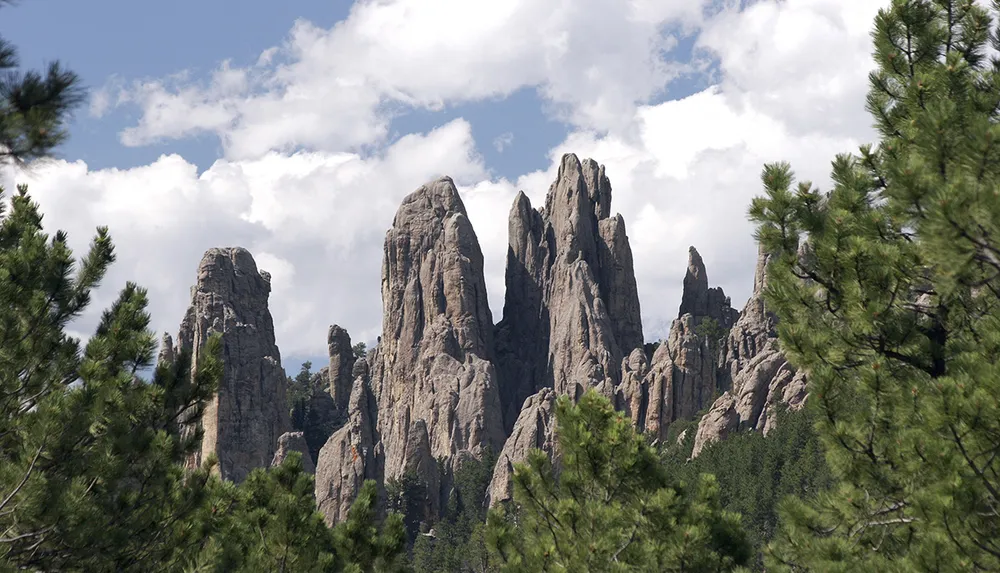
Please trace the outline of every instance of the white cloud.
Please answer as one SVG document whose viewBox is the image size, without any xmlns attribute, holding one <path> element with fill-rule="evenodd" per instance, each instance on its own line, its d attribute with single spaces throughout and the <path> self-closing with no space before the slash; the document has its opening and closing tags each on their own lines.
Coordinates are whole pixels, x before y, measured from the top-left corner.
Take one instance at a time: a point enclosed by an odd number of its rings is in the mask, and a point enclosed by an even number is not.
<svg viewBox="0 0 1000 573">
<path fill-rule="evenodd" d="M 613 209 L 624 215 L 632 245 L 647 337 L 662 336 L 676 312 L 689 244 L 697 246 L 706 261 L 711 284 L 721 284 L 740 308 L 749 294 L 756 251 L 745 214 L 749 200 L 761 191 L 759 174 L 764 162 L 788 160 L 801 176 L 825 187 L 832 157 L 873 138 L 863 106 L 870 49 L 867 38 L 878 3 L 867 0 L 793 0 L 757 2 L 741 12 L 728 8 L 701 22 L 699 2 L 588 0 L 585 4 L 534 0 L 489 3 L 368 0 L 356 4 L 349 18 L 327 31 L 299 21 L 285 46 L 265 51 L 256 65 L 242 70 L 222 65 L 208 86 L 193 87 L 182 77 L 135 85 L 115 96 L 144 106 L 142 120 L 125 134 L 132 144 L 214 130 L 226 141 L 228 155 L 199 176 L 195 167 L 176 155 L 136 169 L 89 171 L 84 163 L 55 162 L 32 177 L 31 190 L 45 207 L 47 225 L 69 229 L 79 252 L 97 224 L 110 224 L 120 257 L 93 310 L 104 308 L 124 281 L 132 278 L 151 289 L 156 329 L 174 331 L 181 316 L 201 253 L 211 246 L 245 245 L 273 276 L 272 310 L 283 355 L 323 355 L 328 324 L 344 325 L 356 340 L 372 341 L 381 329 L 380 274 L 383 238 L 402 197 L 435 176 L 452 175 L 460 187 L 484 253 L 490 301 L 495 320 L 501 319 L 508 210 L 516 189 L 524 189 L 536 206 L 542 205 L 562 152 L 572 152 L 604 162 L 614 189 Z M 453 121 L 429 133 L 408 135 L 366 157 L 343 151 L 351 146 L 376 142 L 386 133 L 385 99 L 431 108 L 444 102 L 488 98 L 526 85 L 536 85 L 577 124 L 573 132 L 550 152 L 548 169 L 523 174 L 516 181 L 490 180 L 466 121 Z M 701 27 L 698 49 L 719 59 L 719 85 L 681 100 L 641 106 L 674 73 L 663 59 L 654 58 L 664 24 Z M 288 155 L 289 145 L 303 145 L 317 150 Z"/>
<path fill-rule="evenodd" d="M 345 20 L 326 31 L 304 20 L 295 23 L 284 46 L 265 49 L 255 65 L 239 70 L 224 63 L 205 86 L 186 81 L 138 81 L 121 92 L 117 103 L 138 103 L 143 113 L 138 123 L 121 133 L 125 145 L 136 145 L 203 132 L 218 133 L 230 158 L 253 158 L 272 150 L 305 149 L 341 151 L 382 141 L 394 111 L 410 107 L 437 109 L 446 103 L 472 101 L 506 95 L 526 86 L 537 86 L 559 116 L 585 128 L 610 129 L 626 125 L 636 105 L 662 91 L 684 66 L 663 58 L 676 39 L 662 32 L 667 23 L 690 26 L 700 19 L 703 0 L 672 0 L 654 3 L 646 0 L 510 0 L 502 2 L 469 2 L 465 0 L 359 0 Z"/>
<path fill-rule="evenodd" d="M 272 292 L 269 305 L 274 318 L 279 346 L 284 355 L 322 354 L 327 326 L 339 322 L 359 341 L 374 340 L 381 328 L 380 280 L 382 241 L 402 198 L 428 180 L 448 172 L 460 183 L 481 180 L 486 171 L 474 152 L 469 124 L 459 119 L 426 134 L 407 135 L 377 157 L 365 158 L 348 154 L 271 154 L 253 161 L 219 161 L 199 176 L 196 167 L 176 155 L 164 156 L 149 166 L 126 170 L 89 170 L 84 162 L 54 161 L 16 179 L 29 185 L 29 192 L 42 206 L 47 230 L 66 229 L 77 256 L 82 256 L 98 224 L 109 224 L 118 258 L 84 318 L 73 329 L 88 333 L 128 279 L 149 289 L 154 330 L 174 333 L 188 304 L 197 265 L 205 249 L 218 246 L 244 246 L 254 254 L 258 267 L 272 273 Z M 500 203 L 509 202 L 514 190 L 508 189 Z"/>
</svg>

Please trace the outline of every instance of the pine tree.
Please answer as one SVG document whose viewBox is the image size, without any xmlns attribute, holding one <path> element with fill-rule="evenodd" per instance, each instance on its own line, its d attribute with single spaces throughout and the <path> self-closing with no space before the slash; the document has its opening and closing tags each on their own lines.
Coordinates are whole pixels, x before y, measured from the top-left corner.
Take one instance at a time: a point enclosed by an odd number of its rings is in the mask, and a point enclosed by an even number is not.
<svg viewBox="0 0 1000 573">
<path fill-rule="evenodd" d="M 1000 8 L 995 0 L 990 11 L 969 0 L 895 0 L 876 17 L 873 35 L 877 68 L 871 75 L 867 104 L 880 136 L 877 145 L 862 147 L 857 155 L 840 155 L 832 164 L 833 189 L 822 194 L 805 181 L 795 188 L 789 164 L 771 164 L 762 171 L 766 195 L 754 201 L 749 214 L 758 224 L 758 238 L 772 255 L 766 297 L 779 319 L 779 339 L 794 364 L 810 373 L 810 404 L 838 486 L 810 502 L 792 499 L 783 504 L 783 525 L 768 557 L 773 570 L 846 571 L 983 571 L 1000 569 L 1000 231 L 1000 59 L 986 51 L 1000 48 L 1000 32 L 991 18 Z"/>
<path fill-rule="evenodd" d="M 0 161 L 22 165 L 28 161 L 46 157 L 67 138 L 66 123 L 72 110 L 84 101 L 85 95 L 80 79 L 76 74 L 63 68 L 59 62 L 52 62 L 44 73 L 34 71 L 18 72 L 19 64 L 16 48 L 0 37 L 0 72 L 6 73 L 0 79 Z M 0 0 L 0 6 L 11 4 L 13 0 Z"/>
<path fill-rule="evenodd" d="M 633 430 L 631 423 L 604 398 L 591 389 L 575 406 L 567 396 L 560 397 L 556 405 L 557 431 L 560 456 L 556 467 L 547 455 L 535 449 L 526 463 L 515 467 L 513 510 L 492 510 L 488 518 L 486 537 L 503 571 L 589 571 L 710 572 L 731 571 L 750 562 L 753 554 L 739 523 L 739 516 L 720 509 L 716 484 L 711 476 L 704 476 L 689 486 L 671 481 L 652 447 Z"/>
<path fill-rule="evenodd" d="M 104 313 L 96 331 L 81 352 L 79 341 L 65 334 L 66 324 L 82 312 L 115 255 L 107 229 L 99 230 L 77 273 L 66 235 L 59 231 L 51 240 L 43 233 L 38 208 L 21 185 L 6 215 L 0 202 L 0 342 L 0 553 L 4 566 L 39 570 L 98 571 L 149 569 L 154 561 L 166 561 L 196 540 L 197 532 L 172 525 L 196 513 L 206 497 L 207 470 L 186 474 L 180 464 L 200 438 L 196 433 L 180 432 L 183 425 L 198 415 L 221 375 L 219 338 L 210 339 L 193 375 L 187 354 L 170 367 L 159 367 L 149 383 L 136 374 L 152 364 L 156 342 L 149 326 L 146 291 L 128 283 L 113 306 Z"/>
</svg>

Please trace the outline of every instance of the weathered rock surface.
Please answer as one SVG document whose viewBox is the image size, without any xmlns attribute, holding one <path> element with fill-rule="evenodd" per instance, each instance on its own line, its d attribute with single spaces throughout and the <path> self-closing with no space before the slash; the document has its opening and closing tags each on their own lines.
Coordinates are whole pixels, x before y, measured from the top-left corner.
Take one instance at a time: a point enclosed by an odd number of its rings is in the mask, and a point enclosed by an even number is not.
<svg viewBox="0 0 1000 573">
<path fill-rule="evenodd" d="M 408 468 L 407 442 L 419 419 L 425 422 L 431 457 L 452 460 L 467 452 L 478 458 L 486 446 L 499 450 L 504 440 L 494 356 L 492 315 L 489 309 L 481 249 L 458 192 L 451 178 L 442 178 L 423 186 L 404 199 L 386 236 L 382 276 L 383 334 L 372 367 L 372 380 L 378 396 L 378 423 L 385 451 L 385 479 L 398 478 Z M 434 477 L 423 476 L 430 484 Z"/>
<path fill-rule="evenodd" d="M 383 330 L 379 345 L 353 370 L 355 389 L 348 408 L 352 422 L 332 436 L 321 452 L 318 476 L 330 467 L 331 475 L 378 475 L 383 483 L 413 472 L 425 483 L 429 494 L 428 516 L 439 510 L 442 495 L 447 494 L 450 477 L 458 460 L 464 456 L 480 457 L 487 447 L 499 451 L 504 439 L 494 352 L 494 331 L 483 272 L 483 255 L 454 182 L 447 176 L 425 185 L 404 199 L 386 236 L 382 276 Z M 320 507 L 330 522 L 341 519 L 362 481 L 324 479 L 322 487 L 317 477 L 317 494 L 327 501 Z M 354 396 L 360 380 L 365 380 L 369 372 L 372 390 L 371 413 L 366 419 L 359 418 Z M 370 447 L 377 444 L 379 455 L 366 459 L 344 446 L 353 439 Z M 444 461 L 444 474 L 440 474 L 438 460 Z"/>
<path fill-rule="evenodd" d="M 670 424 L 678 419 L 693 416 L 713 400 L 719 391 L 716 368 L 720 339 L 740 315 L 733 309 L 721 288 L 710 288 L 704 262 L 695 248 L 691 247 L 678 319 L 673 322 L 667 339 L 656 350 L 649 365 L 642 365 L 639 355 L 629 356 L 629 363 L 623 369 L 623 380 L 616 393 L 618 407 L 628 413 L 637 427 L 645 430 L 660 439 L 664 439 Z"/>
<path fill-rule="evenodd" d="M 329 392 L 337 409 L 342 410 L 347 407 L 354 379 L 353 368 L 356 360 L 353 350 L 350 337 L 347 331 L 338 325 L 331 325 L 328 332 L 329 378 Z"/>
<path fill-rule="evenodd" d="M 271 463 L 271 467 L 280 466 L 288 456 L 289 452 L 295 451 L 301 454 L 301 461 L 304 471 L 311 473 L 315 473 L 315 466 L 307 446 L 305 438 L 302 432 L 286 432 L 279 437 L 276 451 Z"/>
<path fill-rule="evenodd" d="M 345 425 L 335 432 L 321 449 L 316 462 L 315 494 L 318 508 L 328 525 L 344 520 L 365 479 L 381 479 L 381 446 L 376 428 L 375 414 L 376 406 L 369 390 L 367 380 L 360 377 L 354 382 L 348 405 L 349 418 Z"/>
<path fill-rule="evenodd" d="M 192 289 L 192 302 L 181 324 L 178 336 L 178 349 L 161 351 L 161 359 L 171 359 L 180 350 L 191 351 L 194 357 L 212 332 L 222 333 L 224 371 L 218 392 L 207 405 L 200 423 L 204 433 L 201 448 L 189 461 L 189 465 L 198 466 L 211 453 L 219 457 L 219 470 L 223 478 L 239 482 L 254 468 L 269 466 L 278 444 L 278 438 L 290 428 L 286 400 L 286 378 L 275 341 L 273 323 L 267 304 L 270 291 L 270 275 L 258 270 L 251 254 L 243 248 L 213 248 L 206 252 L 198 268 L 197 284 Z"/>
<path fill-rule="evenodd" d="M 631 253 L 622 217 L 611 217 L 611 187 L 603 167 L 589 159 L 580 162 L 576 156 L 568 153 L 562 159 L 556 180 L 549 189 L 544 209 L 536 211 L 522 192 L 517 195 L 510 213 L 504 316 L 497 328 L 497 352 L 503 383 L 501 394 L 506 429 L 511 430 L 526 398 L 542 388 L 553 388 L 556 393 L 577 396 L 588 388 L 597 387 L 610 396 L 620 380 L 622 358 L 642 343 L 640 312 Z"/>
<path fill-rule="evenodd" d="M 514 464 L 524 462 L 532 449 L 539 449 L 551 456 L 556 453 L 556 445 L 554 409 L 556 396 L 555 392 L 547 388 L 527 398 L 510 436 L 507 440 L 498 458 L 488 490 L 489 503 L 490 507 L 512 498 L 513 494 L 512 481 Z"/>
<path fill-rule="evenodd" d="M 699 423 L 692 456 L 697 456 L 706 445 L 727 436 L 732 431 L 746 429 L 768 432 L 774 425 L 777 414 L 781 406 L 796 410 L 804 405 L 807 390 L 805 375 L 793 368 L 779 348 L 776 329 L 777 318 L 766 307 L 762 296 L 767 277 L 766 270 L 768 255 L 760 250 L 754 281 L 754 290 L 743 312 L 731 329 L 721 350 L 719 361 L 719 385 L 727 390 L 713 405 L 711 411 Z"/>
</svg>

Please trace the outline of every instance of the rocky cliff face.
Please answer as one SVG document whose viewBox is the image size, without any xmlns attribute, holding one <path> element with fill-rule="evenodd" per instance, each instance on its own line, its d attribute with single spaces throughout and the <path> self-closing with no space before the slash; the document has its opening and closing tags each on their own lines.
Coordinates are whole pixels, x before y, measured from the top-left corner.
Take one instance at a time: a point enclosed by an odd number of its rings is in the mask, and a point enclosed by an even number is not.
<svg viewBox="0 0 1000 573">
<path fill-rule="evenodd" d="M 347 331 L 335 324 L 329 327 L 327 340 L 329 361 L 329 393 L 332 397 L 337 410 L 345 410 L 348 404 L 354 378 L 352 374 L 354 365 L 356 359 L 353 350 L 350 337 Z"/>
<path fill-rule="evenodd" d="M 464 455 L 481 456 L 485 448 L 500 449 L 504 440 L 495 359 L 493 325 L 483 273 L 483 254 L 458 192 L 450 178 L 443 178 L 425 185 L 404 199 L 386 236 L 382 276 L 383 332 L 379 347 L 369 355 L 371 397 L 355 401 L 354 393 L 368 393 L 364 375 L 357 378 L 348 411 L 353 422 L 333 435 L 320 452 L 316 493 L 327 520 L 336 521 L 353 498 L 361 482 L 349 476 L 376 475 L 385 483 L 412 471 L 424 482 L 429 493 L 429 514 L 439 509 L 442 495 L 448 492 L 454 464 Z M 375 448 L 367 458 L 344 446 L 355 441 Z M 365 418 L 356 411 L 365 400 L 371 406 Z M 439 472 L 438 460 L 444 460 L 443 473 Z"/>
<path fill-rule="evenodd" d="M 348 404 L 349 417 L 347 422 L 329 438 L 322 448 L 316 461 L 315 494 L 318 508 L 328 525 L 344 520 L 365 479 L 381 479 L 383 458 L 383 452 L 376 426 L 376 405 L 370 393 L 368 379 L 359 376 L 354 382 Z"/>
<path fill-rule="evenodd" d="M 207 406 L 199 423 L 204 431 L 201 449 L 188 463 L 197 467 L 211 453 L 218 455 L 221 477 L 241 482 L 253 468 L 269 466 L 275 453 L 279 437 L 290 428 L 286 402 L 286 379 L 274 337 L 273 323 L 267 304 L 270 288 L 270 276 L 259 271 L 251 254 L 243 248 L 215 248 L 206 252 L 198 268 L 197 284 L 192 288 L 192 302 L 181 324 L 178 336 L 179 348 L 197 353 L 212 333 L 222 333 L 224 372 L 218 392 Z M 166 348 L 161 351 L 161 360 L 171 360 L 174 353 Z"/>
<path fill-rule="evenodd" d="M 277 447 L 271 463 L 271 467 L 280 466 L 288 456 L 290 452 L 299 452 L 301 455 L 301 461 L 303 470 L 309 473 L 315 473 L 315 467 L 313 459 L 309 452 L 303 432 L 287 432 L 279 436 Z"/>
<path fill-rule="evenodd" d="M 317 505 L 329 524 L 344 519 L 364 480 L 373 479 L 383 485 L 410 473 L 422 481 L 429 495 L 423 517 L 434 519 L 446 503 L 458 463 L 470 456 L 479 458 L 488 447 L 500 453 L 488 492 L 491 505 L 510 498 L 512 469 L 535 447 L 558 458 L 554 413 L 555 399 L 562 394 L 576 398 L 591 387 L 609 397 L 640 428 L 663 440 L 671 423 L 709 409 L 697 427 L 694 456 L 708 444 L 744 427 L 768 432 L 782 403 L 797 409 L 805 399 L 805 378 L 790 367 L 778 348 L 773 317 L 764 306 L 761 292 L 766 279 L 766 256 L 760 256 L 753 295 L 742 314 L 735 311 L 721 288 L 710 288 L 705 265 L 699 253 L 691 247 L 681 304 L 668 336 L 650 356 L 643 347 L 641 317 L 631 251 L 622 216 L 611 215 L 611 187 L 602 165 L 566 154 L 541 209 L 534 209 L 524 193 L 517 194 L 510 212 L 503 320 L 495 326 L 488 306 L 481 248 L 454 183 L 447 177 L 426 184 L 404 199 L 385 238 L 382 275 L 383 327 L 379 345 L 364 358 L 355 358 L 348 333 L 334 324 L 327 334 L 330 363 L 313 378 L 301 432 L 290 434 L 283 373 L 267 306 L 269 280 L 244 249 L 214 249 L 206 253 L 178 339 L 179 348 L 198 349 L 211 331 L 223 332 L 227 366 L 222 386 L 200 422 L 205 431 L 203 446 L 192 465 L 217 452 L 223 477 L 239 481 L 253 468 L 278 463 L 291 451 L 302 451 L 304 462 L 315 461 Z M 171 361 L 177 350 L 167 336 L 160 360 Z"/>
<path fill-rule="evenodd" d="M 698 251 L 691 246 L 678 319 L 673 322 L 667 339 L 658 346 L 648 364 L 644 355 L 634 352 L 623 366 L 622 384 L 616 393 L 617 405 L 631 417 L 635 425 L 661 439 L 665 438 L 670 424 L 679 419 L 693 416 L 720 393 L 716 365 L 721 339 L 740 314 L 733 309 L 721 288 L 709 288 L 706 268 Z"/>
<path fill-rule="evenodd" d="M 523 407 L 514 425 L 513 430 L 497 460 L 491 481 L 487 491 L 490 507 L 513 497 L 512 479 L 515 464 L 524 462 L 532 449 L 539 449 L 552 457 L 556 452 L 556 444 L 554 412 L 556 394 L 551 389 L 545 388 L 525 400 Z"/>
<path fill-rule="evenodd" d="M 611 187 L 603 167 L 590 159 L 582 161 L 569 153 L 562 158 L 556 181 L 550 187 L 543 210 L 534 210 L 525 194 L 519 193 L 510 212 L 504 315 L 497 329 L 497 353 L 503 384 L 501 395 L 506 430 L 511 431 L 526 398 L 543 388 L 551 388 L 558 394 L 578 395 L 588 388 L 599 387 L 609 396 L 619 382 L 622 357 L 642 345 L 640 310 L 632 263 L 632 255 L 621 216 L 611 217 Z"/>
<path fill-rule="evenodd" d="M 766 284 L 766 269 L 768 255 L 760 250 L 755 274 L 754 290 L 743 312 L 729 332 L 722 347 L 719 359 L 719 385 L 727 391 L 714 402 L 710 411 L 699 423 L 692 456 L 696 456 L 710 443 L 726 437 L 734 431 L 741 429 L 754 429 L 765 433 L 773 427 L 779 407 L 785 406 L 793 410 L 801 408 L 804 404 L 807 392 L 805 376 L 790 365 L 779 347 L 775 328 L 776 318 L 766 307 L 763 297 L 763 290 Z"/>
</svg>

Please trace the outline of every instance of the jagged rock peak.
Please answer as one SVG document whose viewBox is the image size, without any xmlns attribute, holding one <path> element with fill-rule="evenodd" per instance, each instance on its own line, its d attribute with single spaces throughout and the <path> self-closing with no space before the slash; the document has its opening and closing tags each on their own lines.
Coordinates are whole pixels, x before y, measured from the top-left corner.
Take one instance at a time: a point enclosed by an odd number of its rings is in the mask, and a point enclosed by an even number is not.
<svg viewBox="0 0 1000 573">
<path fill-rule="evenodd" d="M 548 192 L 544 208 L 536 212 L 523 192 L 516 196 L 510 212 L 504 317 L 498 327 L 497 351 L 504 385 L 502 393 L 505 427 L 510 431 L 526 397 L 547 386 L 559 394 L 578 394 L 587 388 L 600 386 L 609 395 L 619 379 L 622 357 L 643 344 L 641 322 L 631 251 L 623 218 L 611 215 L 612 187 L 603 167 L 589 158 L 581 162 L 574 154 L 563 155 L 555 179 Z"/>
<path fill-rule="evenodd" d="M 286 400 L 286 375 L 280 364 L 280 354 L 275 343 L 273 321 L 267 306 L 270 289 L 270 275 L 258 270 L 252 255 L 244 248 L 213 248 L 206 252 L 198 267 L 197 283 L 192 289 L 192 301 L 179 329 L 177 350 L 187 350 L 195 357 L 212 332 L 222 333 L 224 368 L 219 390 L 207 405 L 200 424 L 204 432 L 201 448 L 188 463 L 198 466 L 210 453 L 218 455 L 221 477 L 239 482 L 254 468 L 268 466 L 272 460 L 279 437 L 290 428 Z"/>
<path fill-rule="evenodd" d="M 770 256 L 764 249 L 759 247 L 754 283 L 754 290 L 744 309 L 726 337 L 719 356 L 718 374 L 719 386 L 726 391 L 713 405 L 711 411 L 715 414 L 705 416 L 699 424 L 692 456 L 697 456 L 708 444 L 726 437 L 732 430 L 747 428 L 767 433 L 774 425 L 778 410 L 784 406 L 796 411 L 804 405 L 807 395 L 807 382 L 804 373 L 796 371 L 788 361 L 780 348 L 776 329 L 777 317 L 767 310 L 763 295 L 767 277 L 767 266 Z"/>
<path fill-rule="evenodd" d="M 492 362 L 494 354 L 492 316 L 489 310 L 482 253 L 458 191 L 450 178 L 444 177 L 423 185 L 404 199 L 386 235 L 382 274 L 383 330 L 378 347 L 368 356 L 358 373 L 370 373 L 372 395 L 364 400 L 354 398 L 367 376 L 355 378 L 347 426 L 335 433 L 321 450 L 317 476 L 317 500 L 329 523 L 341 519 L 357 492 L 362 475 L 377 475 L 384 483 L 412 471 L 427 485 L 430 496 L 427 512 L 437 512 L 439 495 L 448 495 L 441 486 L 463 454 L 478 457 L 488 448 L 499 449 L 503 441 L 496 371 Z M 371 445 L 377 454 L 359 454 L 345 444 L 358 442 Z M 364 416 L 357 411 L 366 402 L 374 413 Z"/>
<path fill-rule="evenodd" d="M 348 405 L 353 379 L 353 368 L 356 360 L 353 350 L 350 336 L 347 331 L 335 324 L 329 327 L 327 340 L 329 361 L 329 391 L 338 410 L 343 410 Z"/>
<path fill-rule="evenodd" d="M 382 279 L 384 314 L 382 344 L 396 348 L 418 348 L 423 338 L 433 330 L 434 322 L 444 318 L 449 324 L 450 335 L 447 342 L 456 346 L 452 350 L 473 353 L 483 358 L 491 358 L 493 350 L 492 315 L 489 308 L 483 271 L 483 257 L 477 237 L 468 218 L 464 204 L 451 178 L 443 177 L 421 187 L 404 199 L 393 220 L 393 226 L 386 234 Z M 385 355 L 394 357 L 394 353 L 388 351 Z"/>
<path fill-rule="evenodd" d="M 554 414 L 556 395 L 551 389 L 546 388 L 527 398 L 511 433 L 498 457 L 487 493 L 490 507 L 498 503 L 512 498 L 512 480 L 515 464 L 525 462 L 531 449 L 539 449 L 553 457 L 556 453 L 557 439 L 555 433 L 555 419 Z"/>
<path fill-rule="evenodd" d="M 695 247 L 691 246 L 689 250 L 689 256 L 687 270 L 683 282 L 683 294 L 678 316 L 689 314 L 697 316 L 704 316 L 708 314 L 708 297 L 709 285 L 706 267 L 701 256 Z"/>
<path fill-rule="evenodd" d="M 348 407 L 349 417 L 347 422 L 329 438 L 320 451 L 316 463 L 315 494 L 318 509 L 322 513 L 327 524 L 331 525 L 344 520 L 365 479 L 377 479 L 381 478 L 382 449 L 376 427 L 375 412 L 376 408 L 365 380 L 359 377 L 353 384 Z"/>
<path fill-rule="evenodd" d="M 175 349 L 173 340 L 169 333 L 164 333 L 162 339 L 157 362 L 162 363 L 169 364 L 173 363 L 176 358 L 175 353 Z"/>
</svg>

